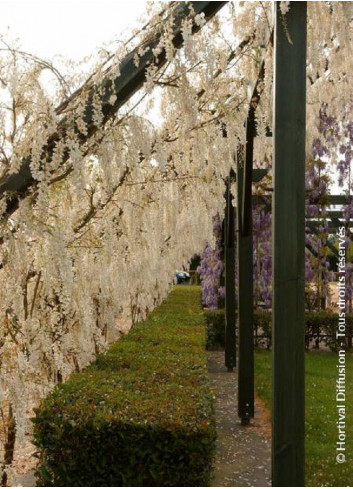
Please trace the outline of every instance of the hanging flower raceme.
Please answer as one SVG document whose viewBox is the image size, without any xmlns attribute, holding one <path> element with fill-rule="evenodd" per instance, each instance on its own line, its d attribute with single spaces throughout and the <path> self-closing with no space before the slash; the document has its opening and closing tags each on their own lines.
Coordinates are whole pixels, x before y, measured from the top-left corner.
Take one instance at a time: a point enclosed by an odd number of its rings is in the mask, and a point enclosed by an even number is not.
<svg viewBox="0 0 353 489">
<path fill-rule="evenodd" d="M 214 309 L 218 308 L 223 295 L 223 288 L 221 284 L 221 280 L 224 270 L 224 264 L 222 258 L 222 251 L 223 247 L 222 238 L 222 221 L 218 214 L 213 219 L 213 224 L 214 246 L 207 242 L 201 256 L 201 263 L 197 270 L 200 276 L 202 289 L 202 297 L 203 303 L 207 308 Z"/>
<path fill-rule="evenodd" d="M 244 142 L 244 123 L 248 110 L 249 94 L 264 57 L 267 63 L 264 78 L 259 85 L 263 97 L 258 108 L 259 138 L 271 127 L 272 57 L 271 35 L 273 27 L 271 2 L 230 2 L 218 16 L 205 24 L 206 17 L 195 14 L 191 3 L 151 2 L 150 23 L 97 61 L 89 77 L 81 66 L 66 66 L 63 74 L 54 66 L 9 45 L 0 52 L 0 118 L 2 129 L 0 136 L 0 188 L 9 190 L 1 195 L 0 250 L 0 331 L 1 343 L 0 400 L 5 422 L 15 422 L 17 431 L 16 450 L 29 427 L 27 421 L 32 409 L 53 386 L 92 361 L 95 356 L 156 306 L 168 294 L 176 268 L 186 267 L 191 256 L 202 252 L 206 241 L 210 242 L 207 252 L 213 266 L 202 263 L 204 275 L 209 277 L 207 306 L 214 308 L 222 291 L 220 280 L 222 276 L 220 221 L 213 223 L 211 217 L 224 212 L 224 182 L 233 164 L 236 145 Z M 351 123 L 352 101 L 341 102 L 351 95 L 347 74 L 352 63 L 349 23 L 343 2 L 309 2 L 308 91 L 308 146 L 316 145 L 316 155 L 322 159 L 333 152 L 342 131 L 340 171 L 343 179 L 347 178 L 353 130 Z M 259 301 L 270 304 L 269 217 L 260 210 L 258 219 Z M 146 83 L 127 104 L 121 105 L 121 72 L 127 64 L 146 73 Z M 14 191 L 11 183 L 24 176 L 28 184 L 25 190 Z M 49 71 L 56 81 L 49 92 L 44 82 L 43 71 Z M 344 123 L 336 123 L 344 105 Z M 180 6 L 186 10 L 180 19 L 175 12 Z M 321 108 L 322 128 L 317 123 L 317 112 Z M 282 10 L 287 16 L 288 2 L 283 2 Z M 175 29 L 179 25 L 180 35 L 175 43 Z M 148 55 L 152 61 L 146 68 L 143 64 Z M 314 189 L 319 199 L 324 188 Z M 270 151 L 267 146 L 264 155 L 270 160 Z M 176 49 L 182 38 L 185 48 Z M 215 227 L 219 237 L 211 238 Z"/>
</svg>

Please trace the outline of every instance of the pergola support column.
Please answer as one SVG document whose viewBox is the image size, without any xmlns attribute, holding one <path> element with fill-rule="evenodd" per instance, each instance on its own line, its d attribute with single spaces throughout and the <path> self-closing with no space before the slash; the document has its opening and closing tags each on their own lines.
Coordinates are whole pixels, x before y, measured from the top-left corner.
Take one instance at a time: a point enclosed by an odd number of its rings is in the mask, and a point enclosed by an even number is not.
<svg viewBox="0 0 353 489">
<path fill-rule="evenodd" d="M 283 19 L 280 9 L 280 2 L 276 2 L 274 106 L 274 189 L 273 212 L 273 411 L 272 484 L 277 487 L 304 486 L 304 455 L 305 389 L 304 348 L 305 343 L 304 324 L 305 246 L 305 136 L 306 90 L 306 2 L 291 2 L 289 11 Z"/>
<path fill-rule="evenodd" d="M 241 219 L 241 212 L 237 212 L 237 255 L 238 277 L 238 340 L 239 344 L 238 359 L 238 416 L 240 417 L 242 425 L 246 425 L 250 423 L 250 418 L 254 417 L 254 356 L 253 333 L 253 250 L 252 227 L 252 212 L 248 213 L 247 231 L 244 235 Z M 237 207 L 240 211 L 242 207 L 244 187 L 244 155 L 241 148 L 237 154 Z M 251 207 L 251 195 L 248 203 Z"/>
<path fill-rule="evenodd" d="M 226 184 L 226 197 L 224 250 L 225 262 L 225 364 L 229 371 L 232 371 L 236 365 L 236 336 L 235 328 L 236 324 L 235 307 L 235 209 L 232 201 L 233 197 L 230 189 L 232 177 L 234 173 L 232 170 Z"/>
</svg>

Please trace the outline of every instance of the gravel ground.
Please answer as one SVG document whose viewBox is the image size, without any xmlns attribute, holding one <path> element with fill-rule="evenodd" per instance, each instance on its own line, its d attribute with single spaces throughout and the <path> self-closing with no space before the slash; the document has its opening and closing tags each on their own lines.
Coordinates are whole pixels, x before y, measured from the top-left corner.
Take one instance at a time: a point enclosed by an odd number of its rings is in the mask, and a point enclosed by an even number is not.
<svg viewBox="0 0 353 489">
<path fill-rule="evenodd" d="M 208 365 L 214 393 L 216 397 L 216 415 L 218 439 L 214 478 L 212 482 L 212 487 L 256 487 L 271 486 L 271 451 L 269 415 L 258 399 L 255 407 L 255 417 L 249 426 L 241 426 L 237 413 L 237 372 L 228 372 L 224 364 L 224 352 L 208 352 Z"/>
</svg>

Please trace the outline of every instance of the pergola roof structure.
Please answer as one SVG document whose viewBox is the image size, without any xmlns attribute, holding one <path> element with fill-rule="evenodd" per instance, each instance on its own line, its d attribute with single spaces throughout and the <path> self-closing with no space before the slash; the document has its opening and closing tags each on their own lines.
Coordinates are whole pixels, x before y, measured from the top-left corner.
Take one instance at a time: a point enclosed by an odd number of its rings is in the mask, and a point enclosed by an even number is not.
<svg viewBox="0 0 353 489">
<path fill-rule="evenodd" d="M 83 135 L 64 117 L 55 133 L 49 138 L 49 142 L 43 153 L 43 162 L 49 158 L 59 140 L 65 138 L 68 131 L 73 129 L 79 136 L 81 145 L 94 135 L 97 129 L 93 117 L 93 99 L 95 94 L 99 94 L 102 112 L 104 116 L 103 124 L 110 120 L 117 112 L 143 85 L 146 80 L 146 68 L 152 63 L 159 69 L 166 63 L 166 53 L 164 49 L 156 59 L 152 50 L 157 46 L 161 36 L 157 34 L 146 47 L 145 53 L 140 59 L 138 67 L 136 66 L 134 60 L 138 49 L 134 50 L 125 57 L 120 66 L 120 75 L 113 77 L 108 69 L 102 82 L 101 86 L 89 89 L 89 93 L 84 111 L 84 121 L 87 127 L 87 135 Z M 17 207 L 20 199 L 24 197 L 29 189 L 36 184 L 31 174 L 29 158 L 25 158 L 22 162 L 20 170 L 4 178 L 0 183 L 0 196 L 7 193 L 7 213 L 11 214 Z M 195 15 L 204 14 L 206 21 L 213 17 L 227 2 L 198 2 L 174 2 L 176 5 L 173 12 L 176 19 L 173 42 L 175 48 L 180 48 L 183 43 L 181 28 L 181 20 L 193 9 Z M 87 87 L 83 86 L 55 110 L 60 115 L 80 94 Z M 192 29 L 193 34 L 199 31 L 200 26 L 194 23 Z M 109 103 L 113 94 L 116 98 L 113 104 Z M 66 154 L 63 163 L 67 160 L 70 155 Z"/>
<path fill-rule="evenodd" d="M 281 17 L 280 2 L 276 2 L 276 22 L 273 34 L 273 43 L 275 50 L 274 119 L 272 131 L 274 143 L 274 197 L 273 202 L 274 224 L 274 302 L 273 317 L 274 343 L 273 452 L 273 486 L 304 486 L 304 278 L 305 230 L 305 117 L 306 95 L 306 2 L 292 2 L 285 26 Z M 262 178 L 265 170 L 253 170 L 253 143 L 256 136 L 255 111 L 259 98 L 258 87 L 265 73 L 263 61 L 248 106 L 248 114 L 245 126 L 246 142 L 237 155 L 237 227 L 238 231 L 237 256 L 239 272 L 239 365 L 239 415 L 245 425 L 254 414 L 252 291 L 252 182 Z M 158 33 L 150 42 L 137 67 L 134 61 L 136 51 L 132 51 L 121 63 L 119 76 L 113 78 L 108 69 L 99 88 L 82 87 L 89 92 L 83 115 L 88 134 L 82 135 L 65 115 L 65 110 L 81 92 L 76 92 L 71 98 L 57 108 L 57 113 L 64 116 L 57 130 L 50 138 L 43 155 L 44 163 L 50 157 L 58 141 L 65 138 L 69 130 L 74 130 L 82 145 L 98 131 L 93 118 L 93 98 L 98 92 L 103 116 L 103 123 L 107 123 L 146 81 L 146 68 L 153 62 L 158 69 L 166 63 L 166 52 L 162 51 L 157 61 L 152 53 L 159 41 Z M 226 213 L 226 339 L 226 365 L 231 369 L 235 364 L 235 319 L 234 315 L 235 219 L 228 186 Z M 8 216 L 18 207 L 19 201 L 27 195 L 36 184 L 30 169 L 30 159 L 23 159 L 19 172 L 4 177 L 0 184 L 0 195 L 6 195 Z M 175 19 L 173 45 L 179 49 L 183 42 L 181 27 L 182 19 L 193 7 L 195 14 L 204 14 L 206 20 L 211 18 L 228 2 L 173 2 Z M 346 203 L 345 197 L 333 197 L 332 204 Z M 334 212 L 330 212 L 331 222 L 337 224 L 339 216 Z M 196 33 L 201 27 L 194 22 L 191 32 Z M 113 95 L 117 98 L 113 104 L 108 103 Z M 66 153 L 63 161 L 67 161 L 70 155 Z M 70 172 L 66 167 L 64 175 Z M 288 40 L 288 30 L 292 36 Z"/>
</svg>

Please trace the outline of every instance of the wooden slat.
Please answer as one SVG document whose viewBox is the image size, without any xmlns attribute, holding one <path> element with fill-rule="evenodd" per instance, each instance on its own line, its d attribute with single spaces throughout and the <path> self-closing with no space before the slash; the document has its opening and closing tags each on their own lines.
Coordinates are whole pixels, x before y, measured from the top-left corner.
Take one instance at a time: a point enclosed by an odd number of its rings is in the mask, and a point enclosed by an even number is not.
<svg viewBox="0 0 353 489">
<path fill-rule="evenodd" d="M 289 11 L 284 20 L 280 10 L 280 2 L 276 2 L 274 93 L 274 180 L 273 213 L 273 409 L 272 462 L 272 484 L 277 487 L 304 486 L 304 464 L 305 460 L 304 437 L 305 413 L 305 380 L 304 357 L 305 338 L 304 329 L 305 239 L 305 127 L 306 103 L 306 2 L 291 2 Z"/>
<path fill-rule="evenodd" d="M 253 333 L 253 249 L 252 226 L 252 212 L 249 213 L 248 220 L 248 232 L 245 236 L 242 231 L 241 218 L 241 213 L 237 211 L 237 255 L 238 277 L 238 341 L 239 345 L 238 372 L 238 415 L 241 419 L 242 424 L 246 425 L 254 415 L 254 356 Z M 241 204 L 243 200 L 244 160 L 244 155 L 241 148 L 237 155 L 237 207 L 241 209 Z M 252 160 L 252 143 L 248 148 L 248 157 Z"/>
<path fill-rule="evenodd" d="M 225 257 L 225 365 L 231 372 L 236 365 L 236 334 L 235 329 L 236 325 L 235 302 L 235 209 L 232 201 L 233 199 L 230 188 L 234 173 L 232 170 L 226 184 L 226 198 L 225 221 L 225 243 L 224 241 Z"/>
<path fill-rule="evenodd" d="M 166 62 L 166 54 L 163 50 L 156 61 L 152 51 L 160 39 L 159 33 L 148 44 L 146 53 L 140 59 L 139 67 L 135 67 L 134 60 L 136 50 L 132 51 L 121 63 L 119 76 L 111 80 L 108 72 L 100 87 L 91 90 L 84 113 L 84 117 L 88 130 L 87 136 L 80 134 L 79 139 L 81 143 L 85 143 L 98 129 L 93 120 L 93 108 L 92 101 L 95 93 L 100 93 L 101 105 L 105 123 L 116 114 L 116 113 L 144 84 L 146 77 L 146 68 L 154 62 L 160 69 Z M 19 199 L 26 195 L 27 190 L 36 183 L 31 174 L 29 158 L 24 158 L 18 172 L 7 176 L 0 183 L 0 196 L 8 191 L 7 210 L 8 215 L 18 207 Z M 196 14 L 204 13 L 206 21 L 213 17 L 227 2 L 176 2 L 174 13 L 175 18 L 173 43 L 176 48 L 181 48 L 183 41 L 181 27 L 181 22 L 189 12 L 191 5 Z M 59 125 L 58 130 L 51 136 L 43 154 L 43 163 L 50 158 L 57 143 L 72 129 L 79 135 L 77 128 L 71 126 L 65 118 Z M 111 105 L 108 101 L 113 94 L 117 97 L 115 103 Z M 193 34 L 201 28 L 194 23 Z M 69 155 L 66 151 L 63 162 L 67 161 Z M 57 109 L 62 111 L 65 103 Z"/>
</svg>

